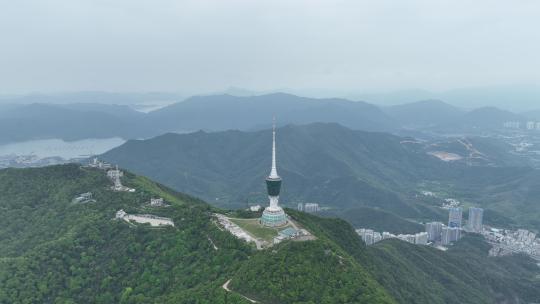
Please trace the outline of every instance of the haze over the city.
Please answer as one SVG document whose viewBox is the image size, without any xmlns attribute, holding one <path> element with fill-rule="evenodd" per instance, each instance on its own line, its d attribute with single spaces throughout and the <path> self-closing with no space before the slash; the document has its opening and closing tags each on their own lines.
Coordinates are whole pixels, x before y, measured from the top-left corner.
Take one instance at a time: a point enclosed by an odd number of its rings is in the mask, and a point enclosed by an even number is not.
<svg viewBox="0 0 540 304">
<path fill-rule="evenodd" d="M 232 304 L 268 303 L 353 304 L 507 304 L 540 303 L 540 41 L 539 0 L 368 0 L 0 0 L 0 283 L 0 303 Z"/>
<path fill-rule="evenodd" d="M 537 16 L 540 6 L 538 1 L 332 1 L 218 1 L 214 0 L 178 1 L 121 1 L 24 0 L 4 2 L 0 11 L 0 34 L 2 41 L 0 52 L 0 95 L 87 91 L 132 92 L 164 91 L 177 92 L 187 95 L 221 92 L 230 87 L 237 87 L 256 92 L 287 91 L 303 95 L 361 98 L 370 93 L 388 93 L 405 90 L 416 98 L 429 97 L 458 88 L 481 88 L 485 91 L 528 89 L 537 92 L 540 84 L 540 64 L 536 57 L 540 50 L 540 22 Z M 535 100 L 527 100 L 526 106 L 532 107 Z M 435 92 L 431 95 L 419 90 Z"/>
</svg>

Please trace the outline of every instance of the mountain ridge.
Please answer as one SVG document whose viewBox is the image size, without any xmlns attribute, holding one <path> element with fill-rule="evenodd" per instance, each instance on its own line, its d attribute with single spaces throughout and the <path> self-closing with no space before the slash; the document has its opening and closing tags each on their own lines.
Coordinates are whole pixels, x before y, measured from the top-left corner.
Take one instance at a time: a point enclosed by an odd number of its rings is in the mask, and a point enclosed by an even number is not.
<svg viewBox="0 0 540 304">
<path fill-rule="evenodd" d="M 389 134 L 352 130 L 336 124 L 317 123 L 303 126 L 291 125 L 279 128 L 277 134 L 278 164 L 280 174 L 287 182 L 283 185 L 282 202 L 292 208 L 298 203 L 314 202 L 340 211 L 362 207 L 378 208 L 402 217 L 419 221 L 441 219 L 445 217 L 445 210 L 440 208 L 444 198 L 455 198 L 498 213 L 496 224 L 520 222 L 523 226 L 536 229 L 540 228 L 540 223 L 533 217 L 540 212 L 533 204 L 536 186 L 540 182 L 539 171 L 516 162 L 503 150 L 492 155 L 482 154 L 483 161 L 476 165 L 469 165 L 472 161 L 466 158 L 454 161 L 445 161 L 431 154 L 438 152 L 466 153 L 462 138 L 455 142 L 441 143 L 436 146 Z M 245 208 L 248 204 L 255 205 L 267 200 L 262 181 L 270 167 L 271 135 L 270 129 L 252 132 L 234 131 L 212 132 L 199 132 L 187 134 L 169 134 L 148 140 L 133 140 L 102 155 L 103 159 L 152 178 L 179 191 L 186 192 L 224 208 Z M 482 147 L 505 149 L 506 146 L 480 140 L 469 140 L 470 144 Z M 421 192 L 426 191 L 441 192 L 443 196 L 436 200 L 423 200 Z M 531 212 L 526 214 L 510 205 L 526 206 Z M 509 186 L 523 183 L 528 187 L 518 187 L 512 192 L 508 192 Z M 486 159 L 501 160 L 501 164 L 486 163 Z"/>
<path fill-rule="evenodd" d="M 38 112 L 31 110 L 37 103 L 0 106 L 0 127 L 11 131 L 0 137 L 0 143 L 8 143 L 29 140 L 58 138 L 66 140 L 74 140 L 90 138 L 119 137 L 126 139 L 147 138 L 170 132 L 184 133 L 199 130 L 218 131 L 234 129 L 246 131 L 264 129 L 270 126 L 270 117 L 277 116 L 279 125 L 296 124 L 306 124 L 319 122 L 338 123 L 352 129 L 393 133 L 398 133 L 411 130 L 446 133 L 458 132 L 471 133 L 500 129 L 506 120 L 516 120 L 525 121 L 527 117 L 501 110 L 492 110 L 480 109 L 462 113 L 459 109 L 437 101 L 424 101 L 390 107 L 381 107 L 362 101 L 354 101 L 338 98 L 310 98 L 281 93 L 253 96 L 241 96 L 223 95 L 195 96 L 147 113 L 136 112 L 125 105 L 105 105 L 93 102 L 89 96 L 72 104 L 62 104 L 41 103 L 42 111 Z M 31 125 L 38 126 L 33 128 L 26 127 Z M 451 117 L 445 117 L 452 113 Z"/>
</svg>

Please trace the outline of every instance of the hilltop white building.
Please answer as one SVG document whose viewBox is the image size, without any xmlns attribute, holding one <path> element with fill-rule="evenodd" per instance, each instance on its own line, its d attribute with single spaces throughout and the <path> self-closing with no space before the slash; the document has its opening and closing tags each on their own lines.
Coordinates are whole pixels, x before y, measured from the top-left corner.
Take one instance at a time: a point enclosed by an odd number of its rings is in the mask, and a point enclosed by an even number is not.
<svg viewBox="0 0 540 304">
<path fill-rule="evenodd" d="M 108 163 L 100 161 L 98 158 L 93 158 L 92 162 L 90 164 L 86 165 L 91 168 L 96 168 L 104 170 L 107 170 L 112 169 L 112 165 Z"/>
<path fill-rule="evenodd" d="M 484 210 L 481 208 L 470 207 L 472 208 L 469 208 L 468 229 L 473 232 L 477 233 L 481 233 L 483 228 L 483 216 Z"/>
<path fill-rule="evenodd" d="M 167 204 L 165 203 L 163 198 L 151 198 L 150 201 L 150 206 L 155 207 L 160 207 L 167 206 Z"/>
<path fill-rule="evenodd" d="M 73 199 L 73 202 L 76 203 L 84 203 L 95 202 L 94 198 L 93 200 L 93 194 L 90 192 L 86 192 L 88 193 L 84 193 L 80 194 Z"/>
<path fill-rule="evenodd" d="M 320 207 L 319 204 L 315 203 L 306 203 L 304 206 L 304 212 L 313 213 L 318 212 L 320 211 Z"/>
<path fill-rule="evenodd" d="M 131 221 L 142 224 L 149 224 L 154 227 L 170 226 L 174 226 L 174 222 L 169 218 L 161 217 L 149 214 L 135 214 L 131 215 L 126 213 L 123 209 L 117 211 L 115 218 L 124 220 L 127 222 L 131 222 Z"/>
<path fill-rule="evenodd" d="M 255 206 L 250 206 L 250 211 L 254 212 L 258 212 L 262 209 L 261 205 L 253 205 Z"/>
</svg>

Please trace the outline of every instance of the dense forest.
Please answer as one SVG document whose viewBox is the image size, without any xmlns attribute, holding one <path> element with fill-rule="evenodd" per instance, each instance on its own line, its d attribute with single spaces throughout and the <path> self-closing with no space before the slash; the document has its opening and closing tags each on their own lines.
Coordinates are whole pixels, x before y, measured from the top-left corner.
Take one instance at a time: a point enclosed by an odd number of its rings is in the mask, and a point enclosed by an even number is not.
<svg viewBox="0 0 540 304">
<path fill-rule="evenodd" d="M 198 200 L 169 190 L 144 178 L 129 174 L 124 179 L 126 184 L 137 189 L 135 194 L 109 191 L 110 182 L 102 171 L 71 165 L 34 169 L 9 169 L 0 171 L 0 219 L 3 223 L 0 236 L 3 245 L 0 252 L 0 303 L 241 303 L 246 301 L 235 292 L 226 292 L 221 286 L 232 278 L 255 251 L 251 246 L 238 240 L 228 233 L 220 230 L 211 220 L 212 208 Z M 143 225 L 133 226 L 113 218 L 119 208 L 131 213 L 147 212 L 173 218 L 176 227 L 154 228 Z M 313 241 L 300 251 L 289 251 L 300 258 L 309 251 L 314 259 L 311 265 L 312 274 L 327 272 L 328 262 L 311 249 L 324 246 Z M 344 277 L 348 280 L 347 290 L 361 279 L 370 281 L 371 288 L 363 293 L 385 293 L 384 289 L 364 271 Z M 143 204 L 156 196 L 163 196 L 172 207 L 151 208 Z M 97 201 L 84 204 L 71 202 L 76 195 L 90 190 Z M 280 273 L 269 273 L 268 280 L 257 280 L 262 284 L 280 279 Z M 309 299 L 316 302 L 322 291 L 314 289 Z M 289 294 L 286 301 L 302 303 L 296 295 Z M 355 302 L 351 294 L 343 298 L 342 303 Z M 345 289 L 332 290 L 327 287 L 326 292 L 335 295 Z M 254 296 L 263 295 L 262 290 L 254 289 Z M 219 249 L 213 249 L 210 239 Z M 355 287 L 359 292 L 365 288 Z"/>
<path fill-rule="evenodd" d="M 221 289 L 221 285 L 242 261 L 246 260 L 252 249 L 225 232 L 220 231 L 209 219 L 209 208 L 195 199 L 169 192 L 169 197 L 176 197 L 173 206 L 163 210 L 151 210 L 153 214 L 165 215 L 174 219 L 176 227 L 158 229 L 141 226 L 135 227 L 113 219 L 116 211 L 122 208 L 128 212 L 137 212 L 143 203 L 165 191 L 159 186 L 139 177 L 128 176 L 132 186 L 137 188 L 137 193 L 122 193 L 109 191 L 110 183 L 103 172 L 69 165 L 41 169 L 5 170 L 0 171 L 0 219 L 2 223 L 0 234 L 0 303 L 243 303 L 240 298 Z M 84 204 L 73 204 L 72 199 L 76 194 L 92 191 L 97 202 Z M 208 237 L 221 249 L 215 251 L 209 242 Z"/>
<path fill-rule="evenodd" d="M 33 169 L 0 169 L 0 303 L 249 303 L 242 295 L 267 303 L 504 303 L 538 302 L 540 298 L 539 268 L 526 257 L 487 258 L 487 245 L 480 239 L 468 237 L 446 253 L 431 248 L 414 246 L 398 241 L 386 241 L 374 247 L 365 247 L 351 226 L 342 220 L 317 217 L 291 210 L 286 211 L 316 236 L 317 241 L 301 242 L 285 242 L 269 249 L 260 251 L 219 229 L 212 221 L 212 212 L 222 212 L 197 199 L 168 189 L 145 178 L 128 173 L 122 180 L 127 185 L 137 189 L 136 193 L 113 192 L 103 171 L 72 165 L 64 165 Z M 131 213 L 149 213 L 173 218 L 175 227 L 154 228 L 146 225 L 131 225 L 113 218 L 119 208 Z M 73 197 L 88 190 L 93 193 L 95 202 L 75 203 Z M 165 198 L 170 207 L 150 207 L 145 203 L 157 196 Z M 230 293 L 221 286 L 230 280 Z"/>
</svg>

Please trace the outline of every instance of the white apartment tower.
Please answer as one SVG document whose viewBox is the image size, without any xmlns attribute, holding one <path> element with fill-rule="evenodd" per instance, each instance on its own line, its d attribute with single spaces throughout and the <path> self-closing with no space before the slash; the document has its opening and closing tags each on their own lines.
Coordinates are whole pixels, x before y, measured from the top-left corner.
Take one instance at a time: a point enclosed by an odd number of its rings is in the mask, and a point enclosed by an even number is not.
<svg viewBox="0 0 540 304">
<path fill-rule="evenodd" d="M 426 223 L 425 228 L 425 230 L 428 234 L 428 241 L 435 242 L 439 241 L 441 240 L 441 236 L 443 224 L 442 222 L 429 222 L 431 223 Z"/>
<path fill-rule="evenodd" d="M 450 227 L 454 227 L 461 228 L 462 226 L 462 208 L 459 207 L 449 208 L 449 217 L 448 226 Z"/>
<path fill-rule="evenodd" d="M 481 233 L 483 228 L 483 217 L 484 209 L 480 208 L 471 207 L 469 210 L 468 227 L 471 231 L 477 233 Z"/>
</svg>

